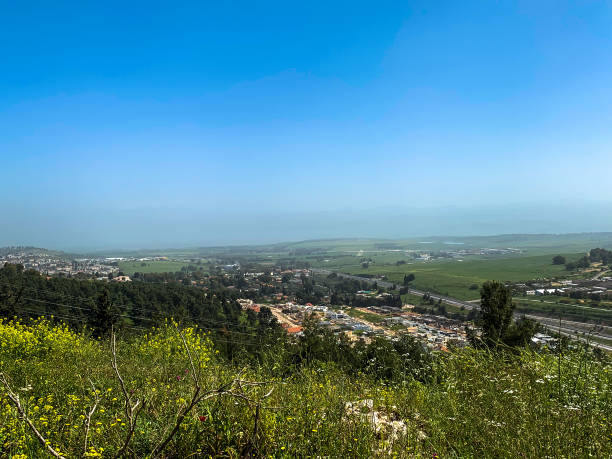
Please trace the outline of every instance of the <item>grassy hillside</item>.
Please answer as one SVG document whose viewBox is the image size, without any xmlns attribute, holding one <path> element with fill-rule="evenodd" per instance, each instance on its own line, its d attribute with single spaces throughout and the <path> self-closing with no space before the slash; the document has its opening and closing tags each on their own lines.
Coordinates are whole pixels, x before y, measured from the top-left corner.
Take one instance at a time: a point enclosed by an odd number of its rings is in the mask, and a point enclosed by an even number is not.
<svg viewBox="0 0 612 459">
<path fill-rule="evenodd" d="M 0 444 L 0 457 L 44 457 L 47 447 L 66 457 L 113 457 L 124 452 L 127 457 L 145 457 L 153 452 L 162 457 L 232 457 L 249 456 L 299 457 L 316 456 L 343 457 L 576 457 L 610 457 L 612 453 L 612 366 L 581 348 L 558 355 L 528 351 L 501 355 L 470 349 L 435 355 L 427 370 L 434 376 L 424 383 L 407 377 L 401 382 L 384 384 L 361 374 L 350 375 L 329 364 L 316 363 L 293 370 L 280 367 L 275 355 L 268 355 L 257 365 L 237 366 L 222 360 L 206 336 L 191 327 L 180 332 L 170 324 L 143 335 L 122 338 L 117 343 L 115 361 L 121 380 L 113 367 L 113 356 L 108 341 L 97 341 L 58 325 L 39 320 L 31 323 L 0 322 Z M 31 427 L 37 428 L 43 440 L 36 437 Z M 373 363 L 384 367 L 384 360 Z"/>
<path fill-rule="evenodd" d="M 126 251 L 117 250 L 103 253 L 109 256 L 143 257 L 148 256 L 167 256 L 171 258 L 186 259 L 186 258 L 247 256 L 259 257 L 263 255 L 276 257 L 308 251 L 329 255 L 361 251 L 382 253 L 391 250 L 410 250 L 443 251 L 458 249 L 493 248 L 500 249 L 510 248 L 521 249 L 530 255 L 583 252 L 594 247 L 612 248 L 612 232 L 603 233 L 550 234 L 506 235 L 459 237 L 455 236 L 406 238 L 402 239 L 348 238 L 309 240 L 262 245 L 209 247 L 199 247 L 179 249 L 165 249 Z M 102 252 L 93 255 L 99 256 Z"/>
<path fill-rule="evenodd" d="M 368 238 L 316 240 L 304 241 L 277 245 L 285 250 L 304 249 L 319 249 L 343 251 L 350 250 L 384 250 L 395 249 L 438 250 L 481 248 L 520 248 L 531 254 L 549 254 L 559 252 L 576 252 L 585 251 L 592 247 L 612 247 L 612 233 L 577 233 L 575 234 L 517 234 L 486 236 L 472 236 L 468 237 L 446 236 L 424 237 L 404 239 L 378 239 Z"/>
</svg>

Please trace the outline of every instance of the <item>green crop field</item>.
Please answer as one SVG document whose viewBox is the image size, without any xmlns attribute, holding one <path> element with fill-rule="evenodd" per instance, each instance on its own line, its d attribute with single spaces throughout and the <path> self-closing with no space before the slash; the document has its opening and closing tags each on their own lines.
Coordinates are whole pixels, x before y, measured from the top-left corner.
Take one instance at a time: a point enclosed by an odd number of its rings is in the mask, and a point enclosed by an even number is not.
<svg viewBox="0 0 612 459">
<path fill-rule="evenodd" d="M 145 273 L 177 272 L 181 270 L 181 268 L 190 264 L 189 262 L 173 261 L 127 261 L 125 262 L 119 262 L 119 269 L 127 275 L 132 275 L 136 272 Z"/>
<path fill-rule="evenodd" d="M 517 282 L 540 278 L 548 278 L 558 276 L 564 276 L 568 274 L 564 267 L 552 265 L 550 255 L 538 255 L 507 258 L 487 259 L 479 259 L 467 261 L 450 260 L 446 261 L 418 262 L 402 265 L 380 265 L 372 264 L 367 268 L 363 268 L 357 259 L 355 263 L 337 267 L 341 271 L 357 275 L 369 274 L 384 275 L 392 282 L 401 283 L 405 274 L 414 273 L 416 277 L 413 287 L 420 289 L 448 295 L 461 299 L 470 300 L 479 298 L 479 289 L 470 290 L 470 286 L 474 284 L 479 285 L 488 280 L 495 280 Z M 569 258 L 578 258 L 576 254 L 565 255 Z"/>
<path fill-rule="evenodd" d="M 379 252 L 395 250 L 421 250 L 442 251 L 458 249 L 490 248 L 501 249 L 513 248 L 523 250 L 530 255 L 578 252 L 588 250 L 594 247 L 612 247 L 612 233 L 578 233 L 576 234 L 544 234 L 522 235 L 518 234 L 489 236 L 455 237 L 425 237 L 401 239 L 343 239 L 315 240 L 281 244 L 274 246 L 280 250 L 311 249 L 322 249 L 331 252 L 357 251 L 362 250 L 367 254 L 375 251 Z"/>
<path fill-rule="evenodd" d="M 488 248 L 493 249 L 520 249 L 527 255 L 570 253 L 583 252 L 595 247 L 612 248 L 612 233 L 601 233 L 514 235 L 481 236 L 467 237 L 418 237 L 399 239 L 353 238 L 330 239 L 299 241 L 264 245 L 211 247 L 199 247 L 180 249 L 165 249 L 113 252 L 108 256 L 142 257 L 163 255 L 173 258 L 183 259 L 209 257 L 229 257 L 238 256 L 252 259 L 287 257 L 299 258 L 317 263 L 324 259 L 331 259 L 348 256 L 379 257 L 396 260 L 406 258 L 406 251 L 431 251 L 435 252 L 468 249 Z"/>
</svg>

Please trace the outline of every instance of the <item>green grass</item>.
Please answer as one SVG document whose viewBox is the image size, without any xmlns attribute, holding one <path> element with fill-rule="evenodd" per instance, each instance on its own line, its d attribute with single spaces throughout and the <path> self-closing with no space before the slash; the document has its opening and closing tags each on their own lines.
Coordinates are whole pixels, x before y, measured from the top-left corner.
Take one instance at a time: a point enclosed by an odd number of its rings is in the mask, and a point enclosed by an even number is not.
<svg viewBox="0 0 612 459">
<path fill-rule="evenodd" d="M 525 251 L 527 255 L 569 253 L 584 252 L 594 247 L 612 248 L 612 232 L 602 233 L 523 235 L 507 235 L 464 237 L 431 237 L 399 239 L 377 239 L 373 238 L 312 240 L 252 246 L 199 247 L 180 249 L 165 249 L 130 251 L 115 251 L 105 254 L 109 256 L 143 257 L 148 256 L 165 256 L 182 259 L 209 257 L 241 256 L 254 260 L 269 256 L 276 258 L 286 257 L 293 253 L 297 258 L 315 260 L 322 256 L 327 258 L 363 250 L 366 257 L 381 255 L 399 256 L 397 252 L 388 252 L 392 249 L 427 251 L 445 251 L 457 249 L 492 248 L 517 248 Z M 295 250 L 317 250 L 312 255 L 294 254 Z M 458 245 L 447 244 L 449 241 L 462 243 Z M 422 241 L 432 242 L 427 244 Z"/>
<path fill-rule="evenodd" d="M 353 251 L 357 250 L 372 251 L 379 251 L 392 249 L 409 250 L 421 250 L 444 251 L 457 249 L 484 248 L 495 248 L 499 249 L 516 248 L 524 250 L 531 254 L 550 254 L 576 252 L 582 252 L 594 247 L 612 247 L 612 233 L 583 233 L 579 234 L 551 234 L 529 235 L 504 235 L 460 237 L 424 237 L 404 239 L 373 239 L 375 238 L 314 240 L 280 244 L 273 247 L 281 247 L 286 250 L 297 249 L 324 249 L 330 251 Z M 449 241 L 461 244 L 448 244 Z M 422 244 L 425 240 L 429 244 Z"/>
<path fill-rule="evenodd" d="M 176 434 L 162 452 L 161 457 L 243 457 L 249 454 L 261 457 L 515 457 L 610 457 L 612 453 L 612 366 L 583 350 L 568 351 L 561 356 L 525 351 L 504 355 L 469 349 L 436 354 L 431 369 L 436 376 L 427 384 L 408 378 L 397 384 L 384 384 L 363 375 L 351 376 L 328 364 L 316 364 L 291 371 L 277 367 L 278 355 L 268 355 L 260 365 L 237 366 L 217 358 L 213 347 L 203 335 L 186 329 L 187 349 L 173 327 L 118 341 L 117 362 L 132 404 L 139 400 L 144 407 L 137 418 L 133 437 L 128 443 L 128 457 L 146 457 L 167 435 L 196 389 L 187 348 L 195 360 L 202 392 L 215 389 L 239 376 L 241 380 L 265 384 L 232 389 L 243 397 L 213 393 L 188 412 Z M 28 326 L 0 322 L 0 370 L 20 399 L 26 415 L 54 449 L 67 457 L 111 457 L 119 451 L 130 431 L 122 388 L 113 370 L 108 342 L 95 340 L 41 322 Z M 8 397 L 7 388 L 0 384 L 0 457 L 46 457 L 45 450 Z M 376 431 L 365 414 L 349 414 L 345 403 L 369 400 L 373 410 L 406 429 L 393 434 L 389 425 Z M 86 445 L 87 416 L 93 410 Z"/>
<path fill-rule="evenodd" d="M 437 303 L 433 305 L 426 304 L 422 304 L 422 297 L 410 294 L 405 294 L 401 296 L 403 304 L 410 304 L 421 308 L 425 308 L 429 310 L 433 315 L 438 307 Z M 449 304 L 443 303 L 443 304 L 448 314 L 460 314 L 463 316 L 468 316 L 469 310 L 454 306 Z"/>
<path fill-rule="evenodd" d="M 192 263 L 177 261 L 126 261 L 122 262 L 119 262 L 119 269 L 127 275 L 133 275 L 135 272 L 146 273 L 178 272 L 183 267 L 190 265 Z"/>
<path fill-rule="evenodd" d="M 404 304 L 419 305 L 421 302 L 422 297 L 416 295 L 410 294 L 403 294 L 405 295 L 401 295 L 403 305 Z"/>
<path fill-rule="evenodd" d="M 605 337 L 601 336 L 590 336 L 589 334 L 588 338 L 590 341 L 609 346 L 612 346 L 612 338 Z"/>
<path fill-rule="evenodd" d="M 377 314 L 361 311 L 353 308 L 346 309 L 347 314 L 353 317 L 365 320 L 375 324 L 383 322 L 384 318 Z"/>
<path fill-rule="evenodd" d="M 455 260 L 447 261 L 416 262 L 412 264 L 400 265 L 371 265 L 367 268 L 363 268 L 360 264 L 356 263 L 337 267 L 341 271 L 357 275 L 365 274 L 384 275 L 392 282 L 401 283 L 405 274 L 414 273 L 416 278 L 412 284 L 414 288 L 444 294 L 461 299 L 470 300 L 479 298 L 479 289 L 473 290 L 469 288 L 472 284 L 480 285 L 488 280 L 495 280 L 517 282 L 540 278 L 548 278 L 558 276 L 565 276 L 569 274 L 562 266 L 552 265 L 550 256 L 545 255 L 537 256 L 520 256 L 507 258 L 484 259 L 460 261 Z M 578 256 L 569 254 L 570 259 Z"/>
</svg>

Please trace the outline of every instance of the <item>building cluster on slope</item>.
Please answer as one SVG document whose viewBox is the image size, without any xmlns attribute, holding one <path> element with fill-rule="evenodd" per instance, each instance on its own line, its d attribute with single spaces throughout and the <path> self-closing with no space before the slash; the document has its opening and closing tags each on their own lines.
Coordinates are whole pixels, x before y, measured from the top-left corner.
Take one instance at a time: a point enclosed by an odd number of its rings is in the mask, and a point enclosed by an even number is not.
<svg viewBox="0 0 612 459">
<path fill-rule="evenodd" d="M 347 306 L 338 308 L 322 305 L 283 303 L 257 304 L 248 298 L 238 300 L 244 309 L 251 309 L 259 313 L 262 307 L 268 307 L 272 313 L 289 334 L 301 334 L 303 330 L 303 324 L 307 318 L 315 318 L 319 326 L 326 328 L 335 333 L 345 333 L 353 340 L 363 339 L 367 342 L 376 336 L 385 337 L 389 339 L 396 339 L 402 334 L 408 334 L 418 339 L 429 346 L 436 349 L 445 349 L 451 342 L 455 345 L 462 346 L 467 343 L 467 325 L 457 321 L 443 317 L 419 314 L 412 312 L 407 308 L 402 309 L 383 307 L 351 308 Z"/>
<path fill-rule="evenodd" d="M 50 276 L 62 275 L 69 276 L 80 274 L 84 274 L 90 276 L 107 276 L 118 271 L 117 267 L 112 265 L 106 258 L 68 258 L 68 257 L 41 250 L 20 250 L 16 250 L 0 255 L 0 267 L 7 263 L 23 265 L 24 269 L 32 269 Z"/>
</svg>

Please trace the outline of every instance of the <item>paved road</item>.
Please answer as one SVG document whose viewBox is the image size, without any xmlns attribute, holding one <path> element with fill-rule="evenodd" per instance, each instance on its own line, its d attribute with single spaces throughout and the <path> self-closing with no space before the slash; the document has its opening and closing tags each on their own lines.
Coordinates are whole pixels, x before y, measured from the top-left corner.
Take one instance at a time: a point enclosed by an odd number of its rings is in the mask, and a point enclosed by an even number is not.
<svg viewBox="0 0 612 459">
<path fill-rule="evenodd" d="M 605 274 L 610 274 L 610 271 L 606 270 L 603 270 L 593 277 L 592 280 L 596 280 L 603 276 Z"/>
<path fill-rule="evenodd" d="M 454 298 L 434 293 L 421 291 L 410 287 L 407 292 L 418 296 L 424 296 L 427 292 L 433 300 L 441 300 L 446 303 L 454 306 L 461 307 L 463 306 L 466 309 L 474 309 L 475 305 L 472 303 Z M 312 268 L 311 271 L 322 274 L 330 274 L 334 272 L 339 276 L 344 278 L 367 282 L 371 284 L 377 283 L 377 285 L 388 288 L 398 284 L 390 282 L 367 278 L 343 273 L 324 269 Z"/>
<path fill-rule="evenodd" d="M 573 337 L 585 342 L 589 342 L 592 345 L 608 351 L 612 351 L 612 345 L 598 343 L 583 337 L 576 335 L 587 333 L 598 326 L 585 323 L 562 320 L 559 328 L 559 321 L 551 318 L 529 314 L 525 316 L 534 320 L 563 335 Z M 408 292 L 417 296 L 423 296 L 428 293 L 433 300 L 440 300 L 445 303 L 470 310 L 478 307 L 478 304 L 442 295 L 409 288 Z M 335 273 L 339 276 L 344 278 L 367 282 L 371 284 L 377 283 L 377 285 L 388 288 L 398 284 L 380 280 L 362 277 L 325 269 L 311 268 L 314 273 L 323 274 L 328 274 Z M 612 334 L 604 333 L 605 334 L 595 333 L 593 334 L 608 338 L 612 338 Z M 603 331 L 609 332 L 610 327 L 603 327 Z"/>
</svg>

